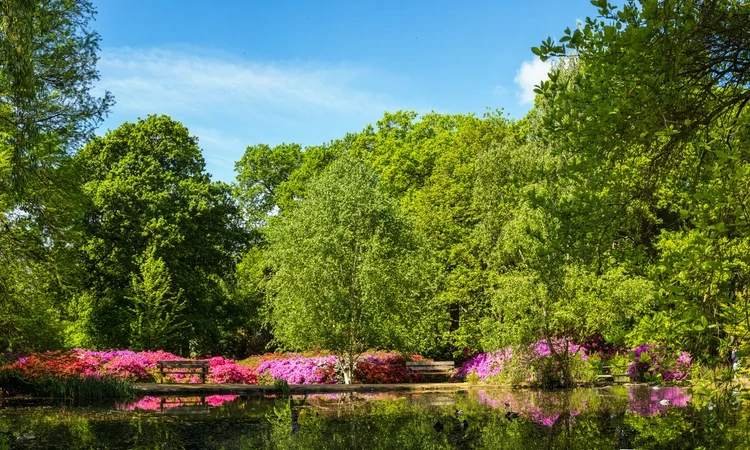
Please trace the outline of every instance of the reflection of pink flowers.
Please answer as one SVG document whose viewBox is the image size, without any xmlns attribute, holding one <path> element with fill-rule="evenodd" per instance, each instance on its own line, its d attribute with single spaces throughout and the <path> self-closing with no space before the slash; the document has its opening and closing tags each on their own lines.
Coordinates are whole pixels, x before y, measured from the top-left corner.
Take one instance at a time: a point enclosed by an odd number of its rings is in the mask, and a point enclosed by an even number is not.
<svg viewBox="0 0 750 450">
<path fill-rule="evenodd" d="M 546 426 L 551 427 L 561 423 L 572 423 L 574 417 L 586 410 L 588 402 L 583 400 L 576 404 L 577 409 L 570 408 L 564 400 L 566 393 L 554 393 L 528 390 L 512 391 L 492 391 L 478 390 L 478 402 L 494 409 L 502 409 L 515 412 L 528 419 Z M 692 398 L 685 389 L 677 387 L 663 387 L 656 390 L 646 386 L 627 386 L 627 412 L 644 416 L 659 414 L 666 412 L 669 408 L 678 407 L 686 407 Z"/>
<path fill-rule="evenodd" d="M 225 403 L 233 401 L 239 397 L 238 395 L 212 395 L 214 396 L 209 396 L 205 398 L 207 404 L 212 407 L 217 407 Z"/>
<path fill-rule="evenodd" d="M 672 386 L 668 386 L 657 389 L 629 389 L 628 396 L 628 412 L 634 413 L 643 416 L 647 416 L 664 413 L 668 409 L 672 407 L 686 407 L 691 400 L 691 395 L 687 393 L 685 389 Z"/>
<path fill-rule="evenodd" d="M 566 408 L 561 399 L 549 393 L 538 391 L 490 392 L 482 390 L 478 390 L 478 401 L 495 409 L 502 409 L 515 412 L 533 421 L 549 427 L 553 426 L 558 423 L 572 423 L 574 417 L 581 413 L 577 410 Z"/>
<path fill-rule="evenodd" d="M 239 397 L 238 395 L 214 395 L 203 398 L 199 397 L 156 397 L 150 396 L 144 397 L 134 402 L 118 405 L 117 409 L 124 411 L 132 411 L 136 410 L 153 412 L 176 407 L 189 405 L 207 405 L 211 407 L 217 407 L 228 402 L 233 401 Z"/>
</svg>

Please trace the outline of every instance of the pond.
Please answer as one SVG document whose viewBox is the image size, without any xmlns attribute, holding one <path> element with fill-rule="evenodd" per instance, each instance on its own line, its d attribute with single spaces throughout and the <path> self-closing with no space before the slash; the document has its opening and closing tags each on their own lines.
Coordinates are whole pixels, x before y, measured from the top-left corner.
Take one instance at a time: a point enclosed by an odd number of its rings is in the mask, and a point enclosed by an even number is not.
<svg viewBox="0 0 750 450">
<path fill-rule="evenodd" d="M 172 449 L 194 448 L 207 449 L 454 449 L 619 449 L 750 448 L 750 429 L 747 409 L 726 416 L 710 409 L 697 410 L 691 406 L 689 394 L 681 387 L 613 386 L 603 388 L 553 392 L 496 390 L 478 388 L 460 392 L 411 394 L 328 394 L 274 398 L 250 398 L 227 395 L 200 397 L 144 397 L 128 403 L 94 407 L 78 407 L 20 401 L 6 401 L 0 408 L 0 449 L 31 449 L 44 448 L 77 449 L 101 448 Z"/>
</svg>

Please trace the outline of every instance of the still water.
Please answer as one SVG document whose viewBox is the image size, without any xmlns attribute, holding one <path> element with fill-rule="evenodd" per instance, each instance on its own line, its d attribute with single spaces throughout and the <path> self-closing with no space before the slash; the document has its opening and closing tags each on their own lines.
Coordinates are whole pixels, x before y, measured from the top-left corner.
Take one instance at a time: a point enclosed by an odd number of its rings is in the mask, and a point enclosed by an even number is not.
<svg viewBox="0 0 750 450">
<path fill-rule="evenodd" d="M 80 449 L 103 448 L 168 449 L 467 449 L 615 449 L 633 448 L 656 449 L 721 448 L 750 449 L 750 428 L 747 408 L 724 414 L 710 408 L 694 409 L 689 393 L 678 387 L 614 386 L 603 388 L 553 392 L 474 389 L 466 392 L 413 394 L 335 394 L 300 396 L 288 398 L 246 398 L 228 395 L 201 397 L 144 397 L 132 402 L 104 407 L 77 407 L 16 401 L 0 405 L 0 449 Z"/>
</svg>

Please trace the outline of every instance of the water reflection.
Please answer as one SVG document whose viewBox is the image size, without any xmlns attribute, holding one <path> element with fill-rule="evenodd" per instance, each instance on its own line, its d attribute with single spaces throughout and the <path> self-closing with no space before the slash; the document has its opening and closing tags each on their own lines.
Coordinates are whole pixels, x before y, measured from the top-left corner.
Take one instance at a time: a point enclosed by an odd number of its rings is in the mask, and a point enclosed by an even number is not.
<svg viewBox="0 0 750 450">
<path fill-rule="evenodd" d="M 117 404 L 116 409 L 123 411 L 152 411 L 176 413 L 177 412 L 202 412 L 209 413 L 211 407 L 217 407 L 227 402 L 233 401 L 239 398 L 239 395 L 213 395 L 211 396 L 173 397 L 157 397 L 149 396 L 143 397 L 135 401 L 123 404 Z"/>
<path fill-rule="evenodd" d="M 57 405 L 5 405 L 0 408 L 0 449 L 11 448 L 217 448 L 300 448 L 346 449 L 351 448 L 445 448 L 545 448 L 549 449 L 608 448 L 750 448 L 748 413 L 743 411 L 720 424 L 714 411 L 700 411 L 692 408 L 687 390 L 674 387 L 655 389 L 648 386 L 614 387 L 554 392 L 481 389 L 466 392 L 405 395 L 390 393 L 366 394 L 328 394 L 271 398 L 245 398 L 232 395 L 197 397 L 146 397 L 113 408 L 95 407 L 86 408 Z"/>
</svg>

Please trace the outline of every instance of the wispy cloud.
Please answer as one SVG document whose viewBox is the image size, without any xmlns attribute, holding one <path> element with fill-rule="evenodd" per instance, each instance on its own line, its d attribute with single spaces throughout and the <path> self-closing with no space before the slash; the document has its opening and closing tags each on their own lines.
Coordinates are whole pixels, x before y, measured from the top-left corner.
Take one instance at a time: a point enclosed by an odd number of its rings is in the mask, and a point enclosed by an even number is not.
<svg viewBox="0 0 750 450">
<path fill-rule="evenodd" d="M 119 107 L 138 109 L 166 106 L 184 108 L 194 111 L 202 110 L 207 106 L 223 106 L 241 101 L 263 103 L 280 108 L 337 111 L 349 113 L 367 113 L 374 109 L 382 112 L 390 100 L 385 96 L 358 88 L 357 82 L 371 75 L 366 70 L 342 65 L 333 66 L 310 63 L 261 63 L 246 61 L 226 55 L 210 56 L 204 51 L 185 51 L 158 49 L 140 50 L 128 48 L 103 50 L 99 66 L 103 75 L 102 83 L 105 88 L 126 93 L 118 97 Z"/>
<path fill-rule="evenodd" d="M 548 73 L 551 68 L 551 60 L 543 62 L 538 58 L 523 62 L 516 75 L 514 81 L 520 89 L 519 95 L 521 104 L 526 104 L 533 103 L 535 97 L 534 88 L 548 78 Z"/>
<path fill-rule="evenodd" d="M 294 141 L 304 144 L 317 144 L 362 129 L 364 125 L 378 119 L 384 111 L 409 107 L 395 100 L 389 93 L 399 82 L 388 75 L 369 68 L 343 64 L 328 64 L 300 61 L 267 62 L 251 61 L 232 55 L 192 48 L 164 49 L 105 48 L 101 53 L 98 67 L 102 76 L 98 88 L 109 90 L 115 95 L 116 103 L 112 115 L 105 125 L 110 128 L 149 114 L 167 114 L 185 123 L 193 134 L 199 137 L 209 169 L 220 179 L 231 181 L 234 161 L 238 160 L 247 145 L 263 142 L 271 144 Z"/>
</svg>

